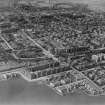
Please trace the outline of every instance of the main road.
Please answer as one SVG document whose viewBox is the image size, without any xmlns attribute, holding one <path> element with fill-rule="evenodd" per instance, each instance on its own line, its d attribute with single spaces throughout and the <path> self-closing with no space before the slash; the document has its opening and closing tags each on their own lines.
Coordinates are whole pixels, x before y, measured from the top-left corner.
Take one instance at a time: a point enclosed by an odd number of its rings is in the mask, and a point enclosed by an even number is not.
<svg viewBox="0 0 105 105">
<path fill-rule="evenodd" d="M 85 78 L 86 78 L 86 80 L 90 82 L 93 86 L 99 90 L 100 90 L 102 89 L 98 86 L 91 80 L 81 72 L 77 70 L 77 69 L 72 66 L 76 61 L 74 61 L 73 63 L 72 61 L 71 68 L 73 69 L 74 73 L 77 72 L 78 73 Z"/>
<path fill-rule="evenodd" d="M 54 55 L 50 53 L 50 52 L 46 50 L 35 40 L 30 37 L 30 34 L 32 34 L 24 30 L 22 30 L 22 34 L 25 36 L 37 46 L 42 49 L 44 54 L 50 58 L 51 58 L 55 61 L 58 61 L 58 58 L 54 57 Z"/>
</svg>

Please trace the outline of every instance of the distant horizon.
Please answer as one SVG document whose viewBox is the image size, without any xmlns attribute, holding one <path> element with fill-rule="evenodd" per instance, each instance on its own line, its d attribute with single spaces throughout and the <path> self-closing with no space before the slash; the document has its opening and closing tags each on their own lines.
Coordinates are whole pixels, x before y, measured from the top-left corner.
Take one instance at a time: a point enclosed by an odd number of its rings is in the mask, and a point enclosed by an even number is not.
<svg viewBox="0 0 105 105">
<path fill-rule="evenodd" d="M 57 3 L 55 2 L 59 3 L 66 3 L 70 2 L 75 4 L 76 3 L 82 4 L 80 3 L 84 4 L 88 4 L 89 8 L 96 10 L 101 10 L 105 11 L 105 6 L 104 8 L 105 4 L 105 0 L 52 0 L 52 3 Z M 9 6 L 10 2 L 9 4 L 9 1 L 13 2 L 15 0 L 0 0 L 0 7 L 5 7 Z M 35 3 L 36 2 L 40 3 L 42 5 L 49 5 L 49 0 L 30 0 L 31 3 L 32 2 Z M 29 1 L 29 0 L 20 0 L 22 1 L 29 2 Z M 61 2 L 59 2 L 59 1 L 60 1 Z"/>
</svg>

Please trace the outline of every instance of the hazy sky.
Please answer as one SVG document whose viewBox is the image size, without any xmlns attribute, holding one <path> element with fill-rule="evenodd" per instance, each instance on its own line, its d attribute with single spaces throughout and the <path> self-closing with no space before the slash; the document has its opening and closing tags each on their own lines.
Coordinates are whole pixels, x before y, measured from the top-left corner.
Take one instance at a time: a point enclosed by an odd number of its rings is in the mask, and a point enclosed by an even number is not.
<svg viewBox="0 0 105 105">
<path fill-rule="evenodd" d="M 53 0 L 51 1 L 64 2 L 69 2 L 67 1 L 72 2 L 85 3 L 90 4 L 88 5 L 94 8 L 96 8 L 105 9 L 105 0 Z M 14 1 L 12 0 L 0 0 L 0 6 L 7 5 L 9 1 Z M 27 1 L 43 1 L 48 2 L 48 0 L 24 0 Z"/>
</svg>

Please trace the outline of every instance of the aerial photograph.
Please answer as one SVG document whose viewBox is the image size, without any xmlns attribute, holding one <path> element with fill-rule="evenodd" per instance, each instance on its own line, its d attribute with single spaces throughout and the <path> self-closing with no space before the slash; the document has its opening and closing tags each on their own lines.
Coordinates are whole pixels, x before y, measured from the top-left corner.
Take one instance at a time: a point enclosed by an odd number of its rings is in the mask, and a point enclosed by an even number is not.
<svg viewBox="0 0 105 105">
<path fill-rule="evenodd" d="M 0 105 L 105 105 L 105 0 L 0 0 Z"/>
</svg>

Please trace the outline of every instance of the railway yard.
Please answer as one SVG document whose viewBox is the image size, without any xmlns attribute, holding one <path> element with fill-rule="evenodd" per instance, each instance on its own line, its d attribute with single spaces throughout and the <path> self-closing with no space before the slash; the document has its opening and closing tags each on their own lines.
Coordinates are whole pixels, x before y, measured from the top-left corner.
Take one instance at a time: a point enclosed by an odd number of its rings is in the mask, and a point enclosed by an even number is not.
<svg viewBox="0 0 105 105">
<path fill-rule="evenodd" d="M 77 92 L 81 92 L 91 96 L 105 95 L 105 13 L 99 13 L 84 7 L 72 6 L 66 8 L 59 5 L 62 5 L 58 3 L 51 7 L 36 7 L 32 5 L 26 4 L 19 4 L 15 6 L 9 14 L 3 13 L 0 16 L 0 80 L 6 80 L 17 79 L 21 77 L 30 82 L 36 82 L 40 81 L 47 86 L 48 86 L 56 92 L 61 95 L 65 95 L 69 93 Z"/>
</svg>

